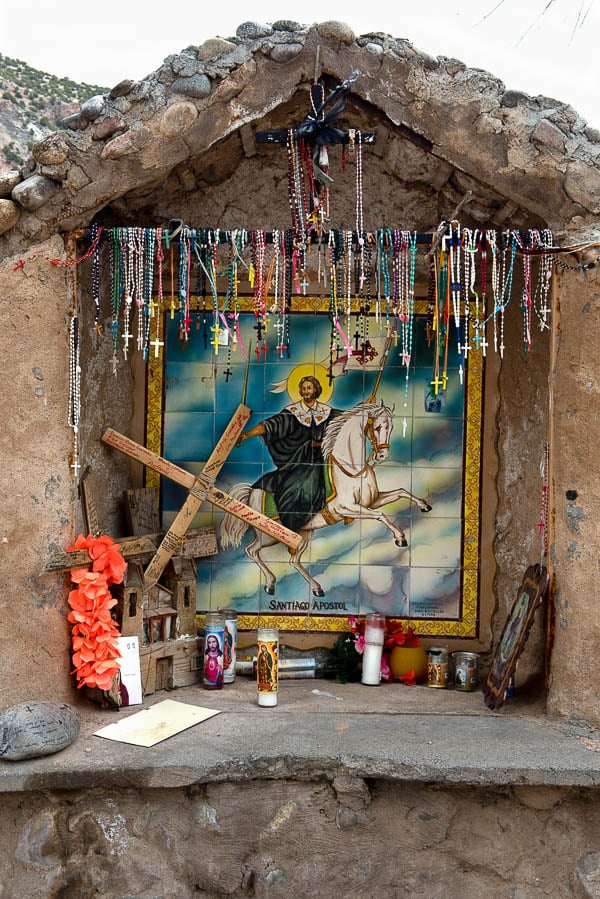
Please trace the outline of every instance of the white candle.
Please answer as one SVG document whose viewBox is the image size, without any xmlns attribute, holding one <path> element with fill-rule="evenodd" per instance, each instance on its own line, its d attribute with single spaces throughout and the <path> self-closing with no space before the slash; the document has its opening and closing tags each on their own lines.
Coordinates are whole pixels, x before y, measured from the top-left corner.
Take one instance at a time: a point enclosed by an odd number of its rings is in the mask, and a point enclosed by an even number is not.
<svg viewBox="0 0 600 899">
<path fill-rule="evenodd" d="M 361 683 L 368 685 L 379 685 L 381 681 L 381 663 L 384 639 L 384 619 L 377 613 L 366 616 L 365 633 L 365 646 L 363 654 Z"/>
<path fill-rule="evenodd" d="M 259 628 L 257 632 L 257 700 L 259 706 L 266 707 L 273 707 L 277 705 L 278 697 L 278 630 L 274 628 Z"/>
</svg>

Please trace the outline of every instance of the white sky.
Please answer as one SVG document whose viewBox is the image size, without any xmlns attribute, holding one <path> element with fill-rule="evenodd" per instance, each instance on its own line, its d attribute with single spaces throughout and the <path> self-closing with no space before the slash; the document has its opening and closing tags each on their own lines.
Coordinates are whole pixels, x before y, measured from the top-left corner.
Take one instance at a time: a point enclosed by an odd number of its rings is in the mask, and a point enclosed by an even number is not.
<svg viewBox="0 0 600 899">
<path fill-rule="evenodd" d="M 11 9 L 3 10 L 0 22 L 0 53 L 27 61 L 29 65 L 57 75 L 111 87 L 124 78 L 141 78 L 157 68 L 166 56 L 214 36 L 229 37 L 243 21 L 272 22 L 285 18 L 309 24 L 334 19 L 346 22 L 359 34 L 377 30 L 407 39 L 429 54 L 456 57 L 472 67 L 483 68 L 502 79 L 508 87 L 533 95 L 542 94 L 570 103 L 590 124 L 600 128 L 600 92 L 597 87 L 598 41 L 600 34 L 600 0 L 400 0 L 381 0 L 372 6 L 367 0 L 331 0 L 327 3 L 305 0 L 290 5 L 278 0 L 255 0 L 251 3 L 229 0 L 224 4 L 185 0 L 169 3 L 153 0 L 102 0 L 98 3 L 69 0 L 9 0 Z M 582 29 L 577 27 L 579 13 L 588 14 Z M 498 9 L 478 25 L 479 20 L 498 5 Z"/>
</svg>

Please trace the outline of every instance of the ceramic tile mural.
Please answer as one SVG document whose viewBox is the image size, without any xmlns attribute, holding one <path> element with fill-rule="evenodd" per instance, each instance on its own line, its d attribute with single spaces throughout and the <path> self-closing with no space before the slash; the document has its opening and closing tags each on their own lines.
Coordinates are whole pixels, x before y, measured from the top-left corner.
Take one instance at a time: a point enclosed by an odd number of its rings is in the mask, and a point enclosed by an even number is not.
<svg viewBox="0 0 600 899">
<path fill-rule="evenodd" d="M 259 616 L 274 614 L 289 628 L 335 629 L 335 617 L 374 611 L 415 622 L 421 633 L 472 634 L 476 621 L 478 544 L 479 536 L 479 446 L 481 426 L 481 363 L 471 362 L 464 386 L 460 380 L 455 351 L 450 347 L 447 391 L 438 398 L 431 390 L 433 350 L 427 341 L 425 315 L 415 320 L 415 347 L 408 385 L 398 352 L 392 344 L 375 396 L 392 414 L 388 458 L 353 479 L 338 471 L 337 499 L 347 506 L 357 492 L 357 484 L 374 475 L 375 490 L 390 526 L 367 517 L 366 509 L 351 521 L 328 524 L 322 518 L 301 558 L 310 582 L 290 565 L 288 548 L 276 543 L 261 550 L 262 568 L 245 553 L 255 536 L 251 530 L 233 536 L 215 557 L 198 559 L 198 611 L 234 606 L 249 626 Z M 372 442 L 364 439 L 365 417 L 357 412 L 345 416 L 372 395 L 385 342 L 382 324 L 371 320 L 369 337 L 378 354 L 365 366 L 352 357 L 336 364 L 331 382 L 327 372 L 331 332 L 328 314 L 302 311 L 291 316 L 291 357 L 280 358 L 274 348 L 260 361 L 251 351 L 249 367 L 240 349 L 215 348 L 195 330 L 185 348 L 177 338 L 177 321 L 166 316 L 166 349 L 159 376 L 162 381 L 162 456 L 197 474 L 240 401 L 247 374 L 246 404 L 253 410 L 246 432 L 298 400 L 301 376 L 315 376 L 323 389 L 318 401 L 332 408 L 328 423 L 341 425 L 333 456 L 347 459 L 349 453 L 371 452 Z M 232 450 L 217 482 L 221 489 L 238 496 L 244 491 L 237 485 L 254 485 L 277 468 L 261 436 L 250 436 Z M 161 488 L 163 526 L 168 527 L 185 498 L 185 491 L 164 479 Z M 223 538 L 224 514 L 205 502 L 193 524 L 214 526 Z M 240 315 L 240 332 L 247 349 L 253 338 L 254 315 L 248 313 Z M 306 486 L 314 467 L 295 465 L 294 477 Z M 397 545 L 396 538 L 403 532 L 407 546 Z"/>
</svg>

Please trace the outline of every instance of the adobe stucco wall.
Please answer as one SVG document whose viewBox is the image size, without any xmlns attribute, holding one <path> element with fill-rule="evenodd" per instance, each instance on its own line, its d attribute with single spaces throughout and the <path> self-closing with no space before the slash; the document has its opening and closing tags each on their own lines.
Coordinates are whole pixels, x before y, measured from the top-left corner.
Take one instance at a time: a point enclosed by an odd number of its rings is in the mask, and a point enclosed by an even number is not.
<svg viewBox="0 0 600 899">
<path fill-rule="evenodd" d="M 583 277 L 577 272 L 567 271 L 560 274 L 558 287 L 559 303 L 555 352 L 551 378 L 553 393 L 553 460 L 554 539 L 551 550 L 556 582 L 556 637 L 553 655 L 548 707 L 551 713 L 596 722 L 600 722 L 600 693 L 596 665 L 600 644 L 600 617 L 598 613 L 598 575 L 600 570 L 599 533 L 600 511 L 599 451 L 600 445 L 600 347 L 598 341 L 600 318 L 600 272 L 597 266 Z"/>
<path fill-rule="evenodd" d="M 0 267 L 0 324 L 3 385 L 2 424 L 0 431 L 0 709 L 30 698 L 74 699 L 69 676 L 69 649 L 65 578 L 61 575 L 41 575 L 48 554 L 68 546 L 73 532 L 76 494 L 70 469 L 72 434 L 68 427 L 68 302 L 64 270 L 48 263 L 43 257 L 64 258 L 64 241 L 56 236 L 42 244 L 29 246 L 27 255 L 39 254 L 40 258 L 28 261 L 24 268 L 13 271 L 20 257 L 4 258 Z"/>
<path fill-rule="evenodd" d="M 600 808 L 596 791 L 546 787 L 484 788 L 398 784 L 343 775 L 333 779 L 262 781 L 200 785 L 186 789 L 124 790 L 118 793 L 101 789 L 45 794 L 3 794 L 0 804 L 0 894 L 6 899 L 46 899 L 50 896 L 72 899 L 94 895 L 115 899 L 125 896 L 158 896 L 169 899 L 233 897 L 332 898 L 353 896 L 386 899 L 476 899 L 594 897 L 600 865 Z"/>
</svg>

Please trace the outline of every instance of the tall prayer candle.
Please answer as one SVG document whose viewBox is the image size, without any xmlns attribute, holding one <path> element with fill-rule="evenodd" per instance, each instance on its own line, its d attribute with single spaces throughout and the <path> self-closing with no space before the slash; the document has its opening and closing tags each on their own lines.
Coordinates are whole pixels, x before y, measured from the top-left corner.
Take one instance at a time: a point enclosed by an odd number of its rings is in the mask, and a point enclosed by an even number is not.
<svg viewBox="0 0 600 899">
<path fill-rule="evenodd" d="M 236 666 L 237 630 L 237 612 L 227 608 L 223 613 L 224 619 L 224 673 L 223 680 L 224 684 L 231 683 L 235 680 Z"/>
<path fill-rule="evenodd" d="M 257 700 L 259 706 L 272 707 L 277 705 L 278 697 L 278 630 L 274 628 L 259 628 L 257 634 Z"/>
<path fill-rule="evenodd" d="M 373 613 L 366 616 L 365 627 L 365 645 L 363 653 L 361 683 L 368 685 L 379 685 L 381 681 L 381 666 L 384 638 L 384 630 L 385 620 L 383 616 L 378 613 Z"/>
<path fill-rule="evenodd" d="M 223 656 L 224 634 L 224 618 L 219 612 L 207 612 L 205 620 L 203 685 L 205 689 L 221 689 L 223 685 Z"/>
</svg>

